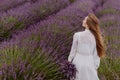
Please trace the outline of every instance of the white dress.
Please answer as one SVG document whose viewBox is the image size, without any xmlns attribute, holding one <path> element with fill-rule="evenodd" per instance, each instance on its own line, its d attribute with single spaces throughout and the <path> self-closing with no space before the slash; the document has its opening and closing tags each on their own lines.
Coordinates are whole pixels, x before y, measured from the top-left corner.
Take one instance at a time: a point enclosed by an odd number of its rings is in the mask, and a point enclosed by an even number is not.
<svg viewBox="0 0 120 80">
<path fill-rule="evenodd" d="M 92 33 L 89 29 L 85 29 L 85 31 L 77 32 L 75 34 L 74 32 L 72 45 L 70 53 L 68 57 L 68 61 L 71 61 L 73 59 L 72 63 L 75 65 L 77 70 L 75 79 L 74 80 L 99 80 L 98 73 L 97 75 L 97 70 L 100 64 L 100 59 L 98 55 L 97 56 L 97 51 L 95 38 L 93 34 Z M 70 79 L 72 80 L 74 79 Z"/>
</svg>

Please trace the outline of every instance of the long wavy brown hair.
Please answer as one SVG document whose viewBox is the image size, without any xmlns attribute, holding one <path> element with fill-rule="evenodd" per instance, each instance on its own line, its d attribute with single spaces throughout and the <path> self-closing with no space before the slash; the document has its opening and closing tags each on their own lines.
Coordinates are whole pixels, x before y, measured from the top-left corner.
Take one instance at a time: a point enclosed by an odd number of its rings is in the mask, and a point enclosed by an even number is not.
<svg viewBox="0 0 120 80">
<path fill-rule="evenodd" d="M 89 29 L 94 35 L 96 40 L 96 45 L 99 58 L 100 57 L 101 57 L 105 54 L 106 50 L 105 38 L 104 34 L 101 33 L 100 28 L 100 23 L 98 19 L 93 13 L 89 13 L 87 17 L 86 24 L 88 25 Z"/>
</svg>

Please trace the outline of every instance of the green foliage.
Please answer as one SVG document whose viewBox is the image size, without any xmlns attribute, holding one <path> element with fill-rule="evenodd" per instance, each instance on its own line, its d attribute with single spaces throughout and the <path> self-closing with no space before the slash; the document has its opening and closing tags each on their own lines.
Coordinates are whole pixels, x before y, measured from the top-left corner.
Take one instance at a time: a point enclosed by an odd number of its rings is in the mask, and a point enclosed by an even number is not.
<svg viewBox="0 0 120 80">
<path fill-rule="evenodd" d="M 38 53 L 38 54 L 33 57 L 30 59 L 29 59 L 31 63 L 30 63 L 33 67 L 33 69 L 37 72 L 41 72 L 46 76 L 46 80 L 56 80 L 62 77 L 60 77 L 61 75 L 62 74 L 58 71 L 59 69 L 59 65 L 55 63 L 54 57 L 51 57 L 45 54 L 48 54 L 45 52 L 41 53 L 42 51 L 43 50 L 39 49 L 35 52 Z M 50 59 L 51 58 L 53 59 Z"/>
<path fill-rule="evenodd" d="M 118 58 L 119 57 L 113 58 L 112 58 L 108 56 L 107 56 L 101 59 L 101 61 L 100 68 L 99 66 L 98 73 L 101 80 L 115 80 L 120 79 L 120 57 Z"/>
<path fill-rule="evenodd" d="M 72 3 L 76 0 L 68 0 Z"/>
<path fill-rule="evenodd" d="M 110 7 L 103 9 L 95 14 L 99 17 L 101 17 L 102 15 L 109 14 L 120 14 L 120 11 L 117 10 L 111 7 Z"/>
<path fill-rule="evenodd" d="M 106 28 L 112 26 L 117 26 L 118 22 L 119 21 L 110 20 L 106 20 L 108 21 L 101 21 L 101 25 L 99 26 Z"/>
<path fill-rule="evenodd" d="M 4 17 L 4 19 L 0 21 L 0 25 L 1 27 L 0 27 L 0 36 L 5 39 L 9 38 L 11 36 L 12 32 L 17 29 L 23 29 L 23 26 L 25 26 L 25 24 L 22 22 L 18 21 L 15 17 L 12 16 L 9 16 L 9 17 Z M 13 26 L 9 26 L 9 25 L 13 25 Z M 10 24 L 8 25 L 8 24 Z M 9 26 L 9 27 L 8 26 Z"/>
<path fill-rule="evenodd" d="M 2 65 L 2 63 L 9 64 L 11 64 L 14 60 L 17 64 L 17 62 L 21 55 L 22 56 L 21 52 L 22 53 L 20 49 L 16 46 L 12 47 L 8 46 L 10 47 L 5 47 L 4 49 L 0 50 L 0 56 L 1 54 L 0 59 L 0 65 Z"/>
<path fill-rule="evenodd" d="M 8 75 L 7 72 L 8 70 L 9 72 L 9 68 L 13 68 L 14 74 L 15 74 L 17 79 L 23 80 L 25 75 L 29 75 L 30 76 L 26 79 L 30 79 L 32 76 L 32 79 L 34 79 L 33 77 L 40 75 L 40 74 L 43 75 L 44 79 L 49 80 L 55 80 L 59 79 L 60 80 L 62 78 L 63 74 L 62 75 L 60 71 L 59 73 L 59 69 L 60 65 L 59 67 L 58 63 L 56 63 L 57 60 L 58 59 L 53 56 L 47 55 L 49 54 L 41 49 L 43 48 L 39 48 L 35 51 L 34 55 L 28 52 L 24 49 L 20 48 L 19 47 L 15 45 L 16 46 L 12 46 L 6 47 L 1 50 L 0 51 L 0 68 L 1 68 L 3 64 L 7 64 L 8 68 L 8 69 L 5 69 L 4 72 L 6 72 L 3 76 L 2 74 L 2 78 L 0 76 L 0 79 L 2 79 L 5 77 L 6 74 L 7 78 L 7 79 L 14 80 L 14 76 L 12 76 L 12 73 L 10 76 L 10 72 Z M 26 62 L 25 65 L 26 65 L 24 69 L 23 67 L 24 72 L 20 73 L 21 71 L 20 65 L 23 65 L 25 64 L 24 63 L 19 64 L 21 63 L 18 62 L 21 61 L 22 59 L 22 62 Z M 27 65 L 31 65 L 31 67 L 30 67 Z M 26 69 L 30 68 L 29 69 L 29 70 Z"/>
</svg>

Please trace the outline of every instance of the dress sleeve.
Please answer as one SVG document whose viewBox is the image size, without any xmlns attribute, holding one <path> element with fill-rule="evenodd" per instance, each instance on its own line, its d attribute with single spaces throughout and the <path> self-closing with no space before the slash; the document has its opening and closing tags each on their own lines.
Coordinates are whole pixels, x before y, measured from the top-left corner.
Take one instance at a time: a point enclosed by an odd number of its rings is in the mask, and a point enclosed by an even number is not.
<svg viewBox="0 0 120 80">
<path fill-rule="evenodd" d="M 96 69 L 98 69 L 100 65 L 100 58 L 97 53 L 97 48 L 96 47 L 94 48 L 93 57 L 95 68 Z"/>
<path fill-rule="evenodd" d="M 76 33 L 74 33 L 73 38 L 72 46 L 70 52 L 70 53 L 68 57 L 68 61 L 70 61 L 71 63 L 71 61 L 75 55 L 77 47 L 77 41 L 78 37 Z"/>
</svg>

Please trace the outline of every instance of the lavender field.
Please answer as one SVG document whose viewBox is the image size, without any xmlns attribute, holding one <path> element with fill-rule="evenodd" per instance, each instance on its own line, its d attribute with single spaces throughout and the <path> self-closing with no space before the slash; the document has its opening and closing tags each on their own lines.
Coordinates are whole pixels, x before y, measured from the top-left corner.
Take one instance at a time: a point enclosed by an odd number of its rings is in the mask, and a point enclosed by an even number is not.
<svg viewBox="0 0 120 80">
<path fill-rule="evenodd" d="M 68 57 L 71 47 L 73 38 L 73 34 L 78 31 L 83 31 L 84 29 L 82 26 L 82 21 L 88 14 L 89 13 L 93 13 L 99 18 L 100 22 L 100 27 L 102 34 L 105 38 L 105 42 L 107 46 L 107 50 L 105 55 L 101 60 L 100 66 L 98 69 L 98 75 L 100 79 L 101 80 L 120 80 L 120 4 L 120 0 L 0 0 L 0 80 L 70 80 L 70 77 L 74 77 L 76 69 L 74 65 L 67 61 Z"/>
</svg>

